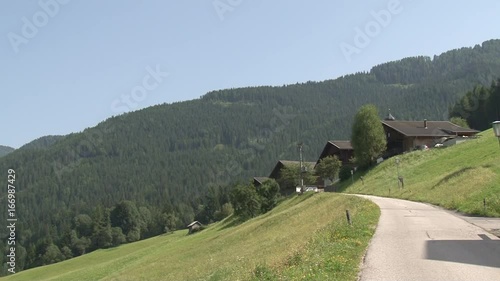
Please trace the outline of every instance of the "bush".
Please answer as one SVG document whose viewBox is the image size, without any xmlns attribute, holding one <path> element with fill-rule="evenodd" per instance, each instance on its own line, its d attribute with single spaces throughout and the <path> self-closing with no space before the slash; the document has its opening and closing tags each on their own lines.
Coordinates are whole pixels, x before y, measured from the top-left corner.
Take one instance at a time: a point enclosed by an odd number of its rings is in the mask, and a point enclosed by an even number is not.
<svg viewBox="0 0 500 281">
<path fill-rule="evenodd" d="M 342 166 L 340 170 L 339 175 L 340 181 L 343 181 L 348 179 L 351 178 L 351 168 L 347 166 Z"/>
<path fill-rule="evenodd" d="M 113 246 L 117 246 L 126 242 L 126 237 L 123 233 L 121 228 L 119 227 L 113 227 L 111 228 L 112 242 Z"/>
<path fill-rule="evenodd" d="M 65 246 L 61 248 L 61 252 L 65 258 L 65 259 L 69 259 L 73 257 L 73 254 L 71 250 L 68 246 Z"/>
<path fill-rule="evenodd" d="M 126 235 L 126 238 L 127 242 L 134 242 L 140 240 L 140 229 L 136 228 L 131 229 L 133 230 L 128 231 L 130 232 Z"/>
<path fill-rule="evenodd" d="M 226 203 L 222 205 L 221 210 L 216 211 L 214 214 L 214 219 L 217 221 L 223 220 L 225 218 L 233 214 L 234 210 L 231 204 L 232 203 Z"/>
<path fill-rule="evenodd" d="M 46 249 L 45 253 L 43 254 L 42 259 L 43 265 L 46 265 L 59 262 L 64 260 L 65 258 L 64 256 L 61 252 L 58 246 L 54 244 L 50 244 Z"/>
<path fill-rule="evenodd" d="M 273 179 L 265 181 L 257 190 L 258 195 L 259 193 L 261 204 L 261 212 L 264 213 L 268 212 L 276 206 L 280 195 L 280 187 L 278 183 Z"/>
<path fill-rule="evenodd" d="M 260 214 L 261 204 L 260 197 L 257 192 L 254 186 L 250 184 L 251 185 L 239 185 L 231 191 L 231 203 L 234 209 L 234 214 L 242 218 L 251 218 L 256 216 Z"/>
</svg>

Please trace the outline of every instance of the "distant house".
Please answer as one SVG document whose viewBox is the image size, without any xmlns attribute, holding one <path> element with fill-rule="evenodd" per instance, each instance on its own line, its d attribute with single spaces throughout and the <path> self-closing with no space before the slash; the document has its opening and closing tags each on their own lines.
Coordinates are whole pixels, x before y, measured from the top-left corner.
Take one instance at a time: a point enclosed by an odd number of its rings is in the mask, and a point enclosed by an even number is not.
<svg viewBox="0 0 500 281">
<path fill-rule="evenodd" d="M 193 233 L 201 230 L 202 228 L 202 224 L 200 222 L 196 221 L 193 222 L 188 225 L 187 226 L 188 230 L 188 234 L 192 234 Z"/>
<path fill-rule="evenodd" d="M 354 151 L 350 140 L 335 140 L 327 142 L 316 163 L 317 166 L 322 159 L 331 156 L 337 156 L 340 161 L 341 161 L 343 166 L 351 166 L 354 164 L 350 161 L 354 156 Z M 318 178 L 318 186 L 324 188 L 331 186 L 336 181 L 332 182 L 328 179 L 322 179 Z"/>
<path fill-rule="evenodd" d="M 318 160 L 317 159 L 316 165 L 324 158 L 335 155 L 339 158 L 343 165 L 350 165 L 350 160 L 354 155 L 354 151 L 350 140 L 335 140 L 333 141 L 328 141 L 325 146 Z"/>
<path fill-rule="evenodd" d="M 282 168 L 287 167 L 294 166 L 298 166 L 300 165 L 300 161 L 279 160 L 273 169 L 271 173 L 268 178 L 271 178 L 277 180 L 281 177 L 280 172 Z M 314 170 L 315 162 L 304 162 L 304 164 L 305 168 L 309 171 L 313 171 Z"/>
<path fill-rule="evenodd" d="M 270 175 L 269 174 L 269 178 L 274 179 L 278 181 L 281 177 L 281 169 L 285 168 L 286 167 L 296 167 L 298 168 L 300 164 L 300 161 L 279 160 L 273 169 Z M 305 170 L 314 173 L 315 162 L 304 162 L 303 161 Z M 283 194 L 287 194 L 291 191 L 289 190 L 284 189 L 286 190 L 281 189 L 280 192 Z M 315 183 L 319 185 L 319 182 Z"/>
<path fill-rule="evenodd" d="M 421 121 L 400 121 L 396 120 L 390 115 L 391 118 L 386 118 L 385 120 L 381 121 L 387 138 L 387 151 L 384 158 L 423 147 L 434 147 L 436 144 L 441 143 L 447 139 L 451 138 L 464 136 L 468 137 L 476 135 L 479 131 L 461 127 L 448 121 L 429 121 L 425 120 Z"/>
</svg>

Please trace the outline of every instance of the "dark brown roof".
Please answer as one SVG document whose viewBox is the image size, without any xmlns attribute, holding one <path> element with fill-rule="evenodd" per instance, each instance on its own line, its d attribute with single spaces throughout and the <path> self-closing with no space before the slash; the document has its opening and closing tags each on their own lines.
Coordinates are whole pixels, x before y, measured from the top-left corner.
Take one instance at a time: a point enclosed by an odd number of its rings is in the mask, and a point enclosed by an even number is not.
<svg viewBox="0 0 500 281">
<path fill-rule="evenodd" d="M 337 147 L 342 150 L 352 150 L 353 148 L 351 142 L 352 141 L 345 141 L 335 140 L 333 141 L 329 141 L 328 143 L 333 145 Z"/>
<path fill-rule="evenodd" d="M 473 135 L 478 133 L 479 131 L 471 129 L 461 127 L 452 123 L 448 121 L 427 121 L 427 127 L 424 126 L 424 121 L 391 121 L 385 120 L 381 121 L 383 125 L 393 129 L 397 131 L 406 136 L 418 136 L 441 137 L 445 137 L 457 135 Z"/>
</svg>

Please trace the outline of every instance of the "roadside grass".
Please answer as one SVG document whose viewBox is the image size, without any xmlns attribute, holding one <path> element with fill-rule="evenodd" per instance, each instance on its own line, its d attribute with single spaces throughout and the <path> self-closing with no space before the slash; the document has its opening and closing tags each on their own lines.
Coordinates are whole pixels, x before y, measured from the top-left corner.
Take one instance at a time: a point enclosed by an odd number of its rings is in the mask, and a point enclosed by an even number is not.
<svg viewBox="0 0 500 281">
<path fill-rule="evenodd" d="M 500 217 L 500 147 L 491 129 L 478 134 L 480 138 L 446 148 L 441 148 L 424 151 L 417 151 L 398 156 L 400 160 L 399 168 L 400 174 L 404 179 L 404 188 L 399 188 L 396 162 L 394 157 L 386 160 L 369 171 L 356 173 L 354 183 L 349 180 L 340 184 L 339 189 L 347 193 L 367 194 L 398 198 L 431 203 L 449 209 L 473 215 Z M 363 175 L 364 185 L 359 177 Z M 487 204 L 484 208 L 483 199 Z"/>
<path fill-rule="evenodd" d="M 375 230 L 380 212 L 377 206 L 370 201 L 355 197 L 329 193 L 307 193 L 301 196 L 295 195 L 282 202 L 274 209 L 268 213 L 239 224 L 231 217 L 210 226 L 203 231 L 193 235 L 187 235 L 187 229 L 114 248 L 96 251 L 86 255 L 55 264 L 21 272 L 2 279 L 4 280 L 212 280 L 356 280 L 362 257 Z M 346 223 L 345 210 L 349 210 L 354 224 L 350 226 Z"/>
<path fill-rule="evenodd" d="M 285 262 L 278 265 L 273 268 L 269 268 L 264 265 L 258 265 L 254 272 L 254 280 L 357 280 L 359 272 L 359 267 L 361 259 L 376 228 L 376 224 L 380 215 L 380 211 L 377 206 L 360 202 L 356 208 L 354 213 L 350 211 L 351 216 L 355 217 L 353 224 L 349 225 L 345 222 L 345 218 L 339 218 L 322 229 L 317 230 L 310 240 L 300 249 L 290 254 L 285 260 Z M 345 216 L 345 213 L 338 211 Z"/>
</svg>

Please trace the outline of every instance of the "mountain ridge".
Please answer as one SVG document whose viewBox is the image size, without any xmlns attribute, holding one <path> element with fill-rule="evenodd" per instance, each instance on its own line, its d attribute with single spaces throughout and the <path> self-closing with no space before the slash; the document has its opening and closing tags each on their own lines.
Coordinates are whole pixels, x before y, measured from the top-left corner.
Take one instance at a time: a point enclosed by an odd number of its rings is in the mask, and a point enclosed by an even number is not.
<svg viewBox="0 0 500 281">
<path fill-rule="evenodd" d="M 8 154 L 13 152 L 14 150 L 15 152 L 15 148 L 8 146 L 0 145 L 0 157 L 2 157 Z"/>
<path fill-rule="evenodd" d="M 46 149 L 53 145 L 58 141 L 64 138 L 64 136 L 60 135 L 46 135 L 48 136 L 43 136 L 36 139 L 28 143 L 27 143 L 20 147 L 20 149 Z"/>
</svg>

